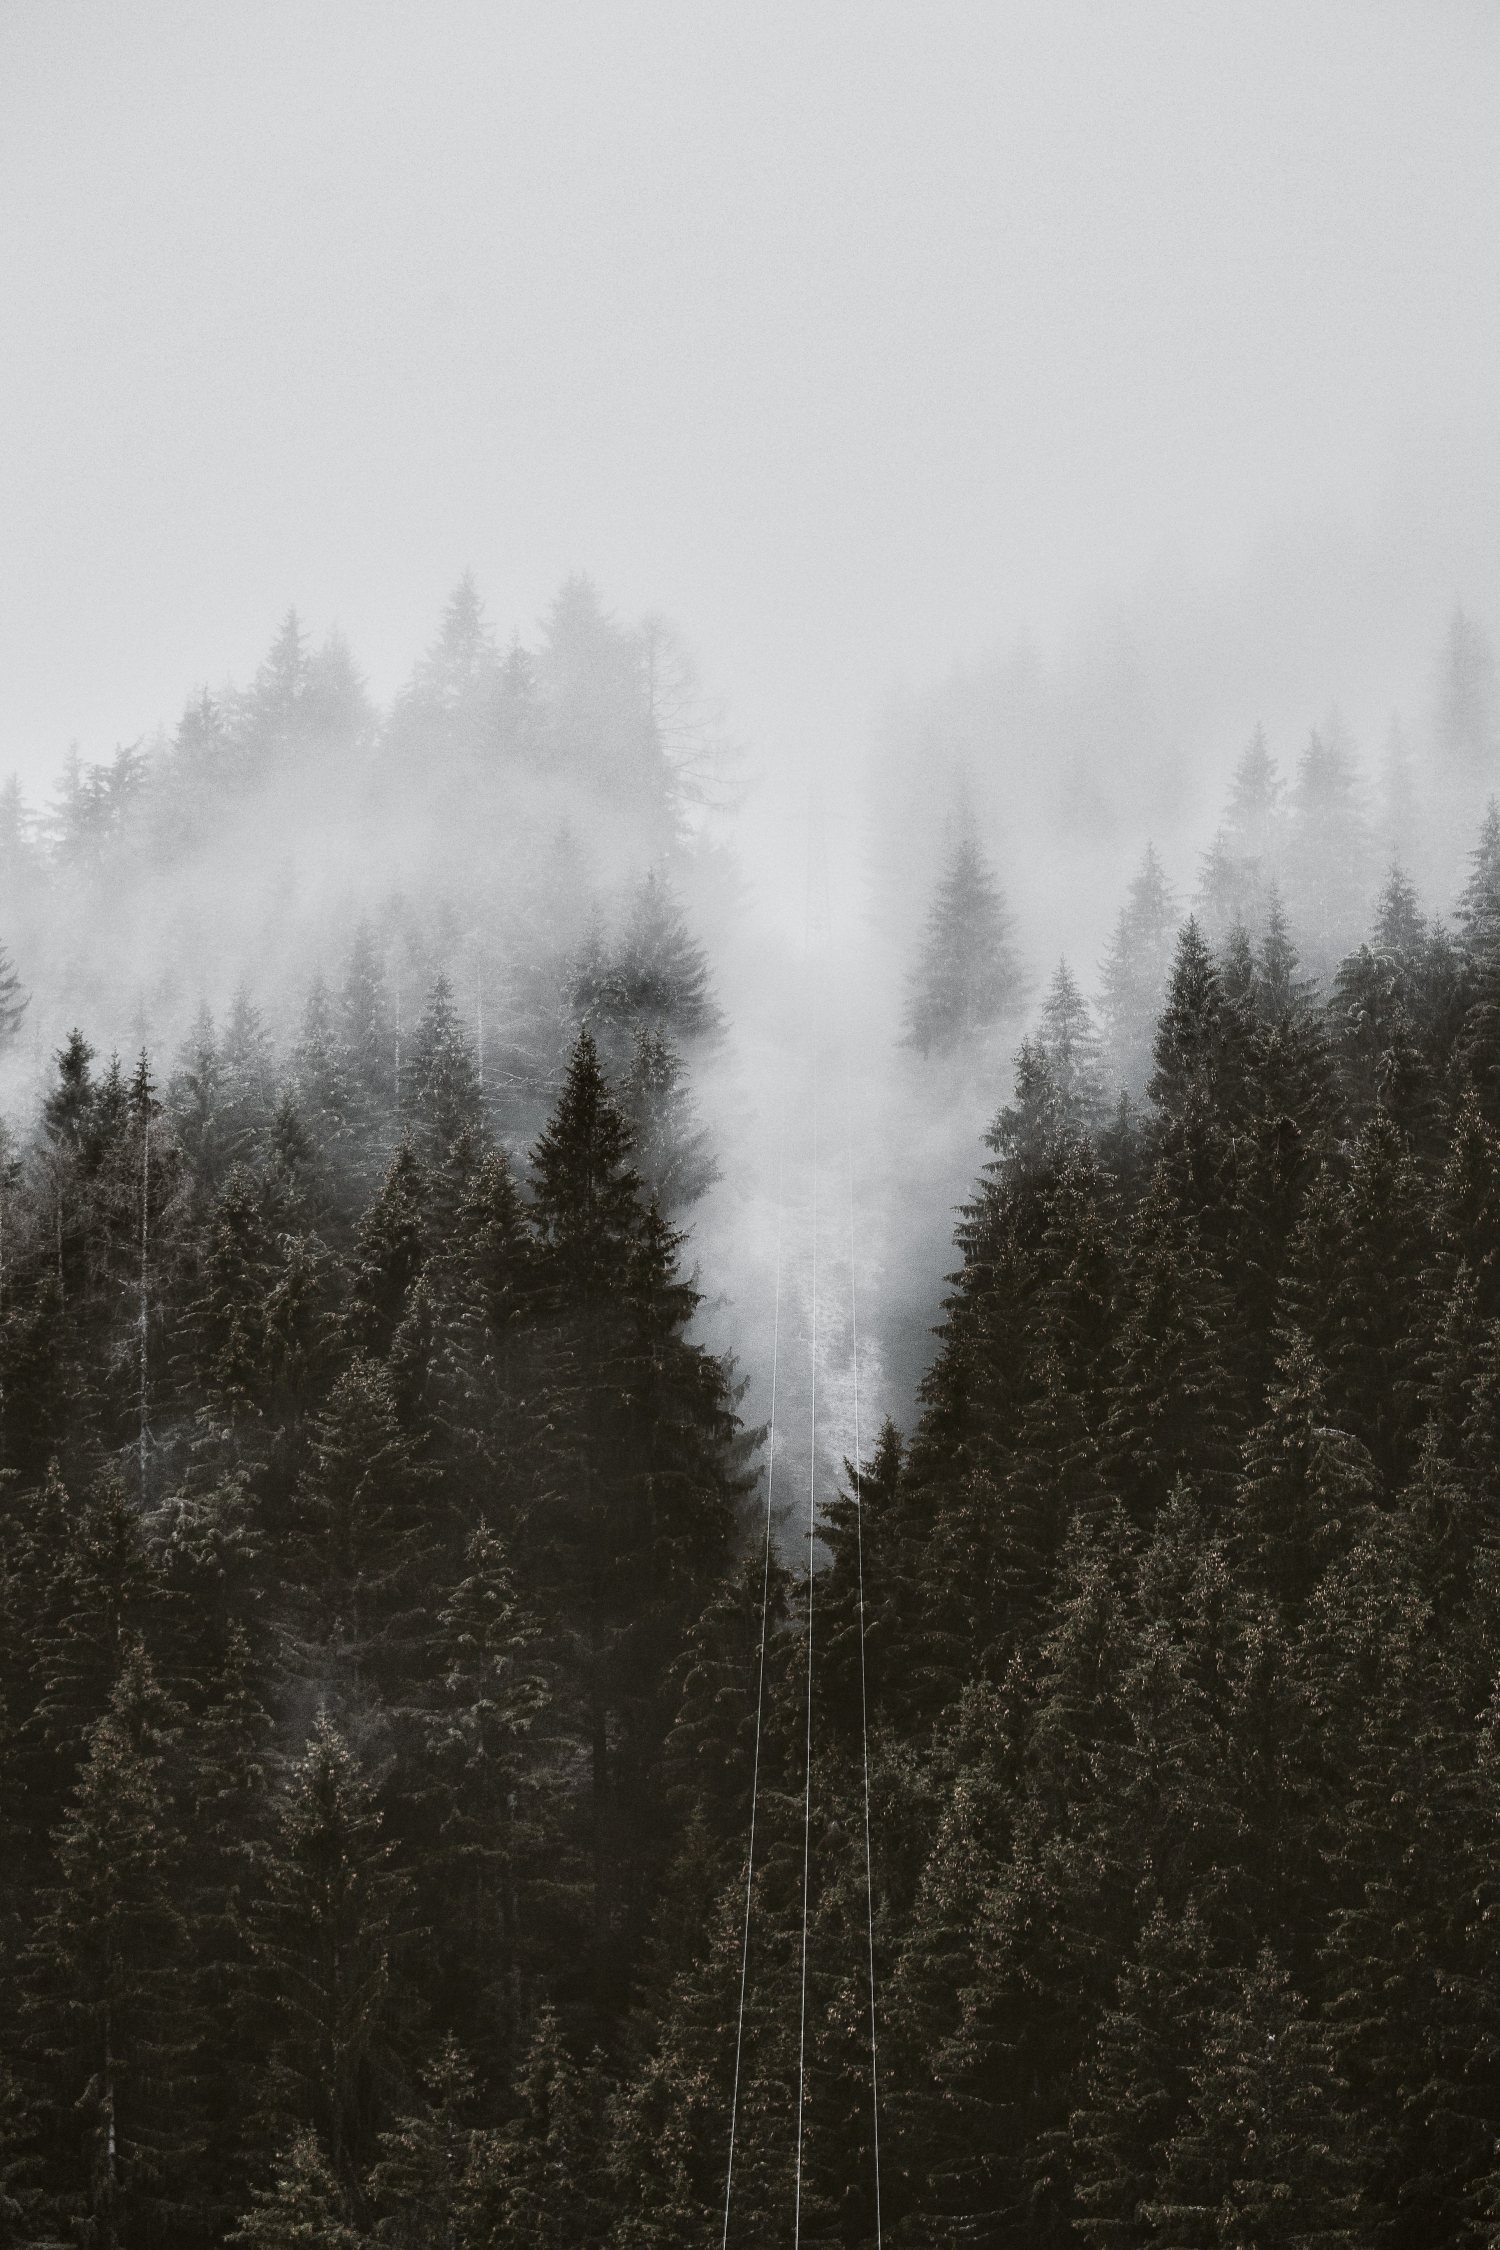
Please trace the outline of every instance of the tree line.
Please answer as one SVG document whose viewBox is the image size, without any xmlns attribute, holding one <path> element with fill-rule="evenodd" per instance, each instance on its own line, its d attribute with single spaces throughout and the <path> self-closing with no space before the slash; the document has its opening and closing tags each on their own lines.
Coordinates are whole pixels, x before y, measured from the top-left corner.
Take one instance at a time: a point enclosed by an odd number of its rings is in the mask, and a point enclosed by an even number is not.
<svg viewBox="0 0 1500 2250">
<path fill-rule="evenodd" d="M 960 1263 L 910 1439 L 889 1425 L 821 1507 L 809 1715 L 808 1572 L 785 1526 L 763 1579 L 754 1457 L 729 1369 L 694 1343 L 678 1221 L 714 1173 L 682 1059 L 720 1026 L 706 964 L 660 875 L 545 967 L 498 1051 L 435 958 L 414 1012 L 392 983 L 390 929 L 358 929 L 281 1056 L 249 993 L 195 1025 L 170 1068 L 63 1043 L 32 1130 L 0 1157 L 0 2243 L 674 2245 L 721 2240 L 731 2104 L 738 2123 L 731 2242 L 783 2241 L 797 2195 L 808 2244 L 876 2240 L 862 1774 L 868 1687 L 882 2238 L 905 2244 L 1470 2244 L 1500 2226 L 1494 1601 L 1500 1348 L 1500 814 L 1490 813 L 1451 928 L 1392 870 L 1367 933 L 1325 971 L 1283 902 L 1276 852 L 1216 850 L 1187 923 L 1148 855 L 1107 958 L 1101 1021 L 1065 966 L 1050 983 L 957 1236 Z M 939 966 L 1008 974 L 1012 936 L 995 879 L 975 848 L 949 873 Z M 19 1028 L 24 992 L 0 964 L 5 1029 Z M 1250 869 L 1222 914 L 1214 868 Z M 759 1822 L 743 1954 L 752 1786 Z"/>
</svg>

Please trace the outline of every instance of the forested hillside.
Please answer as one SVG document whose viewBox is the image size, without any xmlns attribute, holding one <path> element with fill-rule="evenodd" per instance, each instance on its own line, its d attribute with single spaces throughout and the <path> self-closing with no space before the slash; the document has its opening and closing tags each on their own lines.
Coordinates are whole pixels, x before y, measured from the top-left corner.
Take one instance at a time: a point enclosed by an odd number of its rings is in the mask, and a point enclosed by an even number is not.
<svg viewBox="0 0 1500 2250">
<path fill-rule="evenodd" d="M 1263 743 L 1247 751 L 1187 919 L 1154 852 L 1132 878 L 1092 1005 L 1063 964 L 1002 1079 L 918 1413 L 813 1490 L 817 1540 L 804 1543 L 727 1362 L 704 1348 L 685 1226 L 720 1161 L 692 1106 L 686 1072 L 728 1028 L 675 886 L 693 881 L 688 750 L 672 746 L 656 636 L 623 634 L 575 587 L 536 663 L 496 651 L 465 588 L 415 683 L 338 768 L 317 668 L 290 627 L 263 678 L 118 773 L 73 773 L 48 833 L 13 816 L 0 1034 L 37 1087 L 6 1133 L 0 1200 L 0 2244 L 594 2245 L 976 2243 L 1015 2245 L 1476 2244 L 1500 2229 L 1500 1705 L 1500 813 L 1484 819 L 1457 914 L 1431 914 L 1399 868 L 1379 873 L 1345 753 L 1316 737 L 1287 804 Z M 977 836 L 955 841 L 901 996 L 899 1064 L 938 1101 L 1023 1024 L 1026 935 Z M 263 988 L 239 982 L 263 897 L 239 884 L 215 959 L 240 985 L 216 1016 L 199 1008 L 190 949 L 238 852 L 300 803 L 343 888 L 314 894 L 298 840 Z M 26 1060 L 70 984 L 65 945 L 98 946 L 72 1029 Z M 394 821 L 411 888 L 393 895 L 354 848 Z M 274 733 L 275 665 L 296 681 Z M 487 856 L 512 824 L 515 876 Z"/>
</svg>

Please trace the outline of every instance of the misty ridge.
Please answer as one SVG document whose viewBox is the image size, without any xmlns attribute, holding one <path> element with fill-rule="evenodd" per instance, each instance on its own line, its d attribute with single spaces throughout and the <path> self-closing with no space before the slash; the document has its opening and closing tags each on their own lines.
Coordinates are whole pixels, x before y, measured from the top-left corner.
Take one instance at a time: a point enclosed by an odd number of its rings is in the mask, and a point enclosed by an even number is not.
<svg viewBox="0 0 1500 2250">
<path fill-rule="evenodd" d="M 961 1083 L 959 1145 L 933 1147 L 937 1192 L 955 1202 L 975 1142 L 1005 1093 L 1015 1048 L 1062 956 L 1100 1038 L 1107 1085 L 1141 1100 L 1171 935 L 1189 910 L 1218 948 L 1243 929 L 1254 947 L 1279 912 L 1306 974 L 1327 991 L 1341 959 L 1370 933 L 1379 893 L 1394 866 L 1441 921 L 1457 899 L 1497 763 L 1493 658 L 1484 631 L 1460 606 L 1414 698 L 1426 707 L 1414 727 L 1394 718 L 1373 756 L 1354 743 L 1335 709 L 1274 751 L 1259 728 L 1236 762 L 1195 745 L 1160 648 L 1078 642 L 1049 664 L 1025 647 L 887 703 L 864 769 L 816 783 L 802 804 L 748 769 L 681 636 L 658 615 L 625 628 L 584 578 L 562 588 L 529 648 L 500 642 L 467 575 L 407 685 L 380 711 L 337 632 L 315 647 L 290 611 L 249 686 L 195 691 L 177 724 L 88 764 L 72 749 L 45 810 L 28 806 L 14 777 L 0 793 L 0 933 L 29 1003 L 0 1063 L 12 1110 L 36 1107 L 61 1042 L 76 1026 L 101 1057 L 149 1052 L 159 1076 L 228 1030 L 284 1073 L 297 1040 L 346 975 L 357 938 L 374 952 L 389 1018 L 390 1068 L 441 978 L 471 1046 L 494 1130 L 518 1148 L 536 1125 L 576 1024 L 616 1009 L 608 1040 L 616 1078 L 634 1041 L 654 1030 L 684 1100 L 690 1049 L 743 1166 L 757 1167 L 770 1112 L 749 1090 L 796 1012 L 817 883 L 847 1039 L 867 1046 L 868 1100 L 896 1102 L 901 1132 L 920 1141 L 954 1116 L 950 1090 L 899 1059 L 914 1052 Z M 657 945 L 706 947 L 691 1002 L 619 997 Z M 739 837 L 738 809 L 756 796 L 778 839 L 774 860 Z M 946 899 L 968 851 L 972 897 Z"/>
<path fill-rule="evenodd" d="M 68 1039 L 80 1034 L 99 1073 L 146 1055 L 175 1127 L 220 1184 L 229 1151 L 256 1154 L 280 1104 L 327 1150 L 348 1130 L 335 1081 L 361 1049 L 372 1138 L 354 1173 L 364 1190 L 424 1108 L 432 1052 L 457 1042 L 474 1074 L 476 1115 L 522 1165 L 586 1023 L 636 1137 L 636 1164 L 668 1213 L 692 1221 L 703 1338 L 735 1365 L 752 1425 L 768 1412 L 778 1201 L 805 1213 L 813 1196 L 811 1122 L 796 1084 L 818 1052 L 860 1182 L 867 1402 L 908 1427 L 944 1295 L 951 1231 L 1028 1029 L 1045 1049 L 1086 1056 L 1101 1102 L 1142 1104 L 1176 930 L 1187 913 L 1245 981 L 1270 943 L 1329 1001 L 1341 962 L 1368 940 L 1384 959 L 1396 917 L 1428 919 L 1441 957 L 1499 761 L 1492 648 L 1462 604 L 1372 756 L 1330 707 L 1291 745 L 1206 756 L 1191 732 L 1208 699 L 1176 687 L 1169 625 L 1085 631 L 1049 661 L 1027 644 L 887 701 L 862 768 L 813 776 L 799 800 L 745 759 L 683 636 L 658 614 L 623 625 L 584 577 L 563 586 L 528 646 L 499 637 L 466 573 L 407 684 L 381 710 L 337 631 L 316 645 L 290 610 L 248 686 L 194 690 L 177 724 L 87 764 L 73 748 L 46 809 L 28 807 L 13 777 L 0 794 L 0 934 L 20 1001 L 0 1061 L 13 1145 L 23 1142 Z M 825 1475 L 853 1444 L 846 1315 L 824 1306 Z M 814 1246 L 804 1224 L 781 1232 L 785 1287 L 806 1325 Z M 790 1371 L 791 1422 L 807 1406 Z"/>
<path fill-rule="evenodd" d="M 1260 730 L 1220 757 L 1194 747 L 1167 674 L 1102 651 L 1001 657 L 890 700 L 861 766 L 787 787 L 748 771 L 682 640 L 658 618 L 622 625 L 586 579 L 566 583 L 530 646 L 500 640 L 465 576 L 408 684 L 379 709 L 337 635 L 315 647 L 290 613 L 248 687 L 193 692 L 175 730 L 64 771 L 50 807 L 0 804 L 0 1616 L 6 2031 L 0 2039 L 0 2242 L 138 2244 L 676 2245 L 715 2242 L 1123 2244 L 1472 2242 L 1496 2207 L 1494 1602 L 1500 1559 L 1500 755 L 1489 644 L 1461 608 L 1433 656 L 1427 714 L 1365 755 L 1334 712 L 1282 749 Z"/>
</svg>

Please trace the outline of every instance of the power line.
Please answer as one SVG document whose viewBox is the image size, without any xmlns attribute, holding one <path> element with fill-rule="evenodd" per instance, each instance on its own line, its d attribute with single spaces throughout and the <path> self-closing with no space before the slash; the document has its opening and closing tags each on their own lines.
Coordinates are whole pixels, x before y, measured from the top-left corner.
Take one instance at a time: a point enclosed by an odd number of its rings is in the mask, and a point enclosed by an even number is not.
<svg viewBox="0 0 1500 2250">
<path fill-rule="evenodd" d="M 778 1163 L 777 1217 L 773 1343 L 763 1556 L 763 1577 L 752 1794 L 734 2076 L 724 2210 L 723 2243 L 727 2250 L 730 2221 L 746 2001 L 765 1684 L 771 1563 L 782 1262 L 782 1238 L 784 1201 L 785 1114 L 783 1110 Z"/>
<path fill-rule="evenodd" d="M 863 1466 L 860 1420 L 856 1215 L 852 1107 L 846 1077 L 846 1120 L 848 1161 L 851 1350 L 853 1381 L 854 1467 L 864 1824 L 870 2029 L 872 2126 L 877 2250 L 882 2246 L 877 2020 L 874 1935 L 866 1653 L 866 1620 L 863 1569 Z"/>
<path fill-rule="evenodd" d="M 807 1582 L 806 1769 L 804 1803 L 804 1834 L 796 2165 L 793 2250 L 799 2250 L 804 2137 L 807 1986 L 810 1889 L 810 1808 L 812 1771 L 814 1566 L 813 1547 L 816 1531 L 818 1277 L 819 1064 L 816 1018 L 813 1029 L 812 1092 L 811 1306 Z"/>
</svg>

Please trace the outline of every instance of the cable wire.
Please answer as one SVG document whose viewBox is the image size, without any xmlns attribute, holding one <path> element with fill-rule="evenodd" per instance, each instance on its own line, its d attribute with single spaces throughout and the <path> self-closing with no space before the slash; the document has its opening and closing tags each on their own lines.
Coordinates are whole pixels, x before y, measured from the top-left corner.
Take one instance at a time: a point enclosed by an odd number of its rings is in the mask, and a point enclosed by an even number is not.
<svg viewBox="0 0 1500 2250">
<path fill-rule="evenodd" d="M 817 1416 L 819 1079 L 818 1072 L 817 1029 L 814 1022 L 812 1074 L 812 1176 L 810 1374 L 807 1585 L 806 1637 L 807 1643 L 805 1784 L 797 2128 L 793 2250 L 800 2250 L 800 2223 L 803 2167 L 810 1882 L 810 1819 L 813 1717 L 813 1632 L 814 1588 L 813 1547 L 816 1531 L 816 1462 Z"/>
<path fill-rule="evenodd" d="M 778 1160 L 777 1215 L 772 1365 L 766 1482 L 761 1619 L 752 1791 L 738 2015 L 723 2228 L 724 2250 L 728 2246 L 746 2004 L 758 1799 L 758 1786 L 761 1757 L 768 1626 L 775 1456 L 784 1197 L 785 1115 L 783 1111 Z"/>
<path fill-rule="evenodd" d="M 852 1104 L 846 1078 L 846 1122 L 848 1165 L 851 1349 L 853 1380 L 854 1470 L 860 1681 L 870 2029 L 873 2154 L 877 2250 L 882 2250 L 877 2021 L 873 1906 L 868 1709 L 865 1642 L 866 1622 L 863 1566 L 863 1465 L 860 1424 L 856 1211 Z"/>
</svg>

